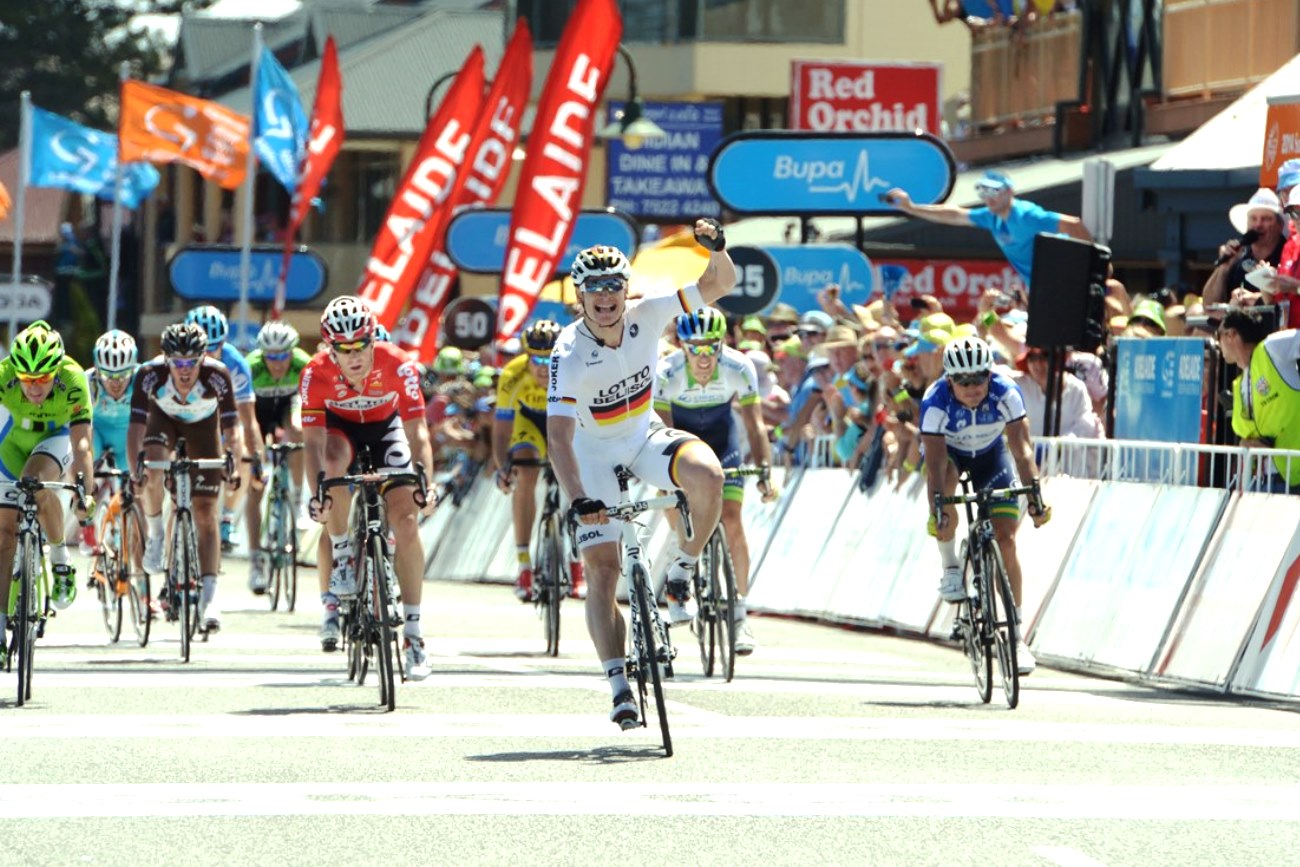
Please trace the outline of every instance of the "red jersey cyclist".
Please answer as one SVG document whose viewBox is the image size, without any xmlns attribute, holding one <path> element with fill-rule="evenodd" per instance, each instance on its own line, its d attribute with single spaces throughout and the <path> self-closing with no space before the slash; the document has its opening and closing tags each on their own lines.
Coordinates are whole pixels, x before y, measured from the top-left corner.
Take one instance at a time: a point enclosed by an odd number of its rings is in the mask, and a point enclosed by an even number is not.
<svg viewBox="0 0 1300 867">
<path fill-rule="evenodd" d="M 418 460 L 428 473 L 433 464 L 417 365 L 393 344 L 375 342 L 376 318 L 367 304 L 356 296 L 342 296 L 331 301 L 321 317 L 321 336 L 328 346 L 303 369 L 300 383 L 306 476 L 314 481 L 322 469 L 330 479 L 352 471 L 361 448 L 367 448 L 375 468 L 409 469 Z M 393 548 L 394 566 L 401 589 L 407 674 L 411 679 L 423 679 L 429 672 L 419 618 L 425 555 L 419 542 L 417 509 L 410 489 L 398 485 L 385 492 L 390 531 L 405 543 Z M 312 500 L 312 516 L 326 527 L 318 553 L 323 619 L 320 634 L 323 651 L 336 651 L 340 638 L 338 611 L 340 597 L 355 595 L 356 585 L 348 527 L 349 495 L 341 488 L 334 488 L 328 501 Z"/>
</svg>

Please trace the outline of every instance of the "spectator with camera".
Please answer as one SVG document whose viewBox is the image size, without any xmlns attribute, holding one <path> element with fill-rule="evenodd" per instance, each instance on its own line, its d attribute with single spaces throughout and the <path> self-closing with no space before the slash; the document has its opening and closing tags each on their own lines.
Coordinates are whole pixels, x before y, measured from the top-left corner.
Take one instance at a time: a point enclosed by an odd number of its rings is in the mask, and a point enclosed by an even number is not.
<svg viewBox="0 0 1300 867">
<path fill-rule="evenodd" d="M 1214 269 L 1204 286 L 1202 293 L 1205 305 L 1226 303 L 1232 297 L 1234 290 L 1242 288 L 1247 275 L 1263 262 L 1275 268 L 1279 265 L 1285 240 L 1283 234 L 1283 210 L 1279 196 L 1270 189 L 1261 187 L 1244 203 L 1233 206 L 1229 212 L 1229 219 L 1235 229 L 1242 233 L 1239 239 L 1231 239 L 1220 246 Z"/>
<path fill-rule="evenodd" d="M 1284 163 L 1279 169 L 1277 190 L 1289 231 L 1289 236 L 1283 245 L 1277 268 L 1262 263 L 1245 275 L 1247 286 L 1232 293 L 1232 301 L 1242 306 L 1252 306 L 1256 304 L 1280 304 L 1287 308 L 1286 320 L 1288 327 L 1300 327 L 1300 236 L 1300 159 L 1292 159 Z"/>
<path fill-rule="evenodd" d="M 1218 330 L 1218 341 L 1223 358 L 1243 371 L 1233 382 L 1232 428 L 1240 438 L 1240 446 L 1300 450 L 1300 374 L 1296 361 L 1300 354 L 1300 331 L 1292 329 L 1272 333 L 1275 311 L 1270 308 L 1233 308 L 1227 311 Z M 1250 489 L 1281 493 L 1300 493 L 1300 459 L 1273 458 L 1271 471 L 1266 481 L 1252 484 Z"/>
</svg>

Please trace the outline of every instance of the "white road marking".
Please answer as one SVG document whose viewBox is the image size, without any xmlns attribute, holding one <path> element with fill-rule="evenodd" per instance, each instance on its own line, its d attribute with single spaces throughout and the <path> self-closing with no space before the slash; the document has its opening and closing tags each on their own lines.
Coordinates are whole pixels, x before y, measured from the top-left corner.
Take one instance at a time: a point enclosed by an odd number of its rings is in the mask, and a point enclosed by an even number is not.
<svg viewBox="0 0 1300 867">
<path fill-rule="evenodd" d="M 1009 818 L 1092 819 L 1127 821 L 1293 821 L 1300 786 L 1143 786 L 999 784 L 727 784 L 695 783 L 672 785 L 546 782 L 535 783 L 341 782 L 244 784 L 240 783 L 139 784 L 8 784 L 0 788 L 0 814 L 9 819 L 46 819 L 52 816 L 122 817 L 365 815 L 595 815 L 712 816 Z M 1069 867 L 1098 863 L 1090 860 L 1056 860 Z M 1051 850 L 1058 858 L 1065 854 L 1058 847 Z"/>
</svg>

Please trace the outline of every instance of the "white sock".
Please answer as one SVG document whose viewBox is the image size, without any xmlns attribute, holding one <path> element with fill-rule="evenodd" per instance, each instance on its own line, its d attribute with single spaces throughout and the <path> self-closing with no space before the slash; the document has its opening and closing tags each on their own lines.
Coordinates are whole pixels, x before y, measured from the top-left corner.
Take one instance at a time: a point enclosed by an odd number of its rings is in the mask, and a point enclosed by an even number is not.
<svg viewBox="0 0 1300 867">
<path fill-rule="evenodd" d="M 201 605 L 205 607 L 211 603 L 215 597 L 217 582 L 217 575 L 206 574 L 202 576 Z"/>
<path fill-rule="evenodd" d="M 321 594 L 321 601 L 323 608 L 323 621 L 337 620 L 339 616 L 339 599 L 335 594 L 327 592 Z"/>
<path fill-rule="evenodd" d="M 666 580 L 670 582 L 690 582 L 699 555 L 689 555 L 679 552 L 667 571 Z"/>
<path fill-rule="evenodd" d="M 620 693 L 632 690 L 625 674 L 625 658 L 616 658 L 602 661 L 602 667 L 609 681 L 613 695 L 617 697 Z"/>
<path fill-rule="evenodd" d="M 957 543 L 955 537 L 946 541 L 942 540 L 938 540 L 938 544 L 942 562 L 945 569 L 950 568 L 961 568 L 961 562 L 957 552 Z"/>
<path fill-rule="evenodd" d="M 50 544 L 49 557 L 52 565 L 67 565 L 69 562 L 69 556 L 66 545 L 62 543 Z"/>
<path fill-rule="evenodd" d="M 231 508 L 223 506 L 221 512 L 221 522 L 233 523 L 235 518 L 235 510 Z"/>
<path fill-rule="evenodd" d="M 338 535 L 330 534 L 330 538 L 333 552 L 333 558 L 334 568 L 338 568 L 352 557 L 351 542 L 350 535 L 346 532 Z"/>
<path fill-rule="evenodd" d="M 158 515 L 146 516 L 147 532 L 150 539 L 161 539 L 164 534 L 163 517 L 161 511 Z"/>
<path fill-rule="evenodd" d="M 735 602 L 733 610 L 733 618 L 735 622 L 739 622 L 745 620 L 747 616 L 746 599 L 743 597 L 738 596 Z"/>
<path fill-rule="evenodd" d="M 420 622 L 421 616 L 420 605 L 412 605 L 403 603 L 402 607 L 404 616 L 404 634 L 406 637 L 417 638 L 421 637 L 421 629 Z"/>
</svg>

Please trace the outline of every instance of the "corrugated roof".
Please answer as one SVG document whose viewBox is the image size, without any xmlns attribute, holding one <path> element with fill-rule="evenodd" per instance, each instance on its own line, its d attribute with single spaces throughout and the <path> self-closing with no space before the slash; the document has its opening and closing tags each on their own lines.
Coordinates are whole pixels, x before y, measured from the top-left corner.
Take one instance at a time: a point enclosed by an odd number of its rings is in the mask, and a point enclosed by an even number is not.
<svg viewBox="0 0 1300 867">
<path fill-rule="evenodd" d="M 252 44 L 252 21 L 227 18 L 206 17 L 200 13 L 183 15 L 178 39 L 182 65 L 173 71 L 173 76 L 181 76 L 190 81 L 203 81 L 220 77 L 249 63 Z M 305 37 L 308 17 L 306 12 L 301 10 L 275 21 L 263 22 L 263 43 L 275 49 Z"/>
<path fill-rule="evenodd" d="M 443 75 L 457 71 L 474 45 L 482 45 L 489 74 L 494 72 L 504 52 L 504 20 L 502 11 L 452 11 L 436 9 L 406 25 L 348 48 L 340 46 L 339 59 L 343 91 L 343 110 L 348 136 L 418 137 L 427 123 L 423 112 L 429 87 Z M 308 113 L 314 101 L 320 60 L 290 70 Z M 241 114 L 250 112 L 251 94 L 246 87 L 220 97 L 218 101 Z"/>
<path fill-rule="evenodd" d="M 429 9 L 413 6 L 359 5 L 355 2 L 340 4 L 338 0 L 312 5 L 309 11 L 310 28 L 318 56 L 323 51 L 326 39 L 332 33 L 339 48 L 348 47 L 405 24 L 428 13 Z"/>
<path fill-rule="evenodd" d="M 58 230 L 64 209 L 65 199 L 68 194 L 64 190 L 28 187 L 25 194 L 24 244 L 58 243 L 59 235 Z M 19 155 L 17 148 L 0 154 L 0 183 L 8 190 L 13 201 L 13 208 L 8 218 L 0 222 L 0 244 L 12 245 L 15 239 L 17 224 L 17 214 Z"/>
</svg>

